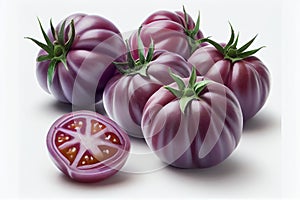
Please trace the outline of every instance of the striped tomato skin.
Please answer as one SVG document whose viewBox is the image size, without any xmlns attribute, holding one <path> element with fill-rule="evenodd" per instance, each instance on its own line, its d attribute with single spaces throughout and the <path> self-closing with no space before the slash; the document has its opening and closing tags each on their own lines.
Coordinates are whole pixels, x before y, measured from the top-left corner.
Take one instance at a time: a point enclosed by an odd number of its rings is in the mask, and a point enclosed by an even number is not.
<svg viewBox="0 0 300 200">
<path fill-rule="evenodd" d="M 208 78 L 218 82 L 226 86 L 231 89 L 238 99 L 242 109 L 244 122 L 256 115 L 260 109 L 264 106 L 270 92 L 270 72 L 261 60 L 255 56 L 251 56 L 243 59 L 236 62 L 232 62 L 224 57 L 215 47 L 210 46 L 206 46 L 196 50 L 188 60 L 192 65 L 196 67 L 198 73 Z"/>
<path fill-rule="evenodd" d="M 213 166 L 218 164 L 225 160 L 236 148 L 240 140 L 243 124 L 241 108 L 234 94 L 224 85 L 211 81 L 203 91 L 199 95 L 199 99 L 191 101 L 186 108 L 184 114 L 180 109 L 178 98 L 165 88 L 161 88 L 155 93 L 151 97 L 147 102 L 145 106 L 142 118 L 142 128 L 145 139 L 149 146 L 162 161 L 170 165 L 181 168 L 204 168 Z M 198 77 L 196 81 L 203 81 L 204 77 Z M 174 82 L 169 86 L 177 88 Z M 187 85 L 188 80 L 183 79 Z"/>
<path fill-rule="evenodd" d="M 36 64 L 36 73 L 37 79 L 40 85 L 47 93 L 51 93 L 56 99 L 62 102 L 69 103 L 80 106 L 89 106 L 99 102 L 102 98 L 103 91 L 106 84 L 115 73 L 115 67 L 113 64 L 114 61 L 123 61 L 123 56 L 126 51 L 126 47 L 120 32 L 112 22 L 100 16 L 94 15 L 89 15 L 81 13 L 77 13 L 67 17 L 56 26 L 55 29 L 58 33 L 64 20 L 68 25 L 73 19 L 75 31 L 75 38 L 66 56 L 66 67 L 61 61 L 56 64 L 51 83 L 49 85 L 48 71 L 50 64 L 50 60 L 43 61 Z M 64 30 L 66 42 L 69 38 L 70 27 L 66 26 Z M 48 32 L 48 37 L 54 45 L 55 41 L 50 30 Z M 47 55 L 46 51 L 42 49 L 38 52 L 38 57 L 42 55 Z"/>
<path fill-rule="evenodd" d="M 192 36 L 187 35 L 187 31 L 192 31 L 195 27 L 195 23 L 191 16 L 186 13 L 187 23 L 185 17 L 185 13 L 180 11 L 173 12 L 164 10 L 161 10 L 150 14 L 141 25 L 143 28 L 140 35 L 143 42 L 145 46 L 149 46 L 152 38 L 154 42 L 156 49 L 165 50 L 176 53 L 180 55 L 186 59 L 191 55 L 194 47 L 192 47 L 189 41 L 189 37 L 190 37 L 191 41 L 195 41 L 203 38 L 203 33 L 199 30 Z M 129 43 L 132 49 L 138 49 L 137 36 L 138 38 L 138 33 L 136 30 L 129 39 Z M 137 51 L 134 52 L 137 54 Z"/>
<path fill-rule="evenodd" d="M 190 64 L 186 62 L 186 60 L 177 54 L 165 51 L 155 51 L 152 61 L 147 64 L 147 77 L 139 74 L 118 74 L 110 80 L 105 88 L 103 96 L 103 101 L 104 107 L 108 116 L 115 121 L 130 135 L 139 138 L 143 138 L 141 127 L 140 128 L 142 115 L 144 106 L 153 93 L 163 86 L 172 83 L 173 81 L 169 74 L 169 69 L 181 77 L 189 77 L 192 68 Z"/>
</svg>

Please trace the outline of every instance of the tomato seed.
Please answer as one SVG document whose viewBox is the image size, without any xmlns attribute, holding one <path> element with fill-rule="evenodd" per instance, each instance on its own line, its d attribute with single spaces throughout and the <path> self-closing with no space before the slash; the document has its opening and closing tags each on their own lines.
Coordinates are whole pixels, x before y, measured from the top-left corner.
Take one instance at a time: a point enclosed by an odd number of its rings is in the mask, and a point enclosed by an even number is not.
<svg viewBox="0 0 300 200">
<path fill-rule="evenodd" d="M 91 133 L 94 134 L 95 134 L 106 128 L 106 126 L 99 122 L 95 120 L 91 120 Z"/>
<path fill-rule="evenodd" d="M 105 135 L 106 137 L 103 139 L 108 140 L 111 142 L 115 144 L 121 145 L 121 142 L 117 135 L 111 132 L 109 132 L 105 133 Z"/>
</svg>

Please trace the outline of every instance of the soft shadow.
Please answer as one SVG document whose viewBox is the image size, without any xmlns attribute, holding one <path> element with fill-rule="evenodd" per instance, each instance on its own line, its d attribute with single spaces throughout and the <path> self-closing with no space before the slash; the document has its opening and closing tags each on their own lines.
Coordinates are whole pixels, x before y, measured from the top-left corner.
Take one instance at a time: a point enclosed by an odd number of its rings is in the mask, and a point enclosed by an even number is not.
<svg viewBox="0 0 300 200">
<path fill-rule="evenodd" d="M 135 144 L 141 145 L 145 145 L 146 144 L 146 140 L 144 138 L 140 138 L 134 137 L 129 135 L 130 141 L 134 143 Z"/>
<path fill-rule="evenodd" d="M 267 128 L 273 127 L 276 126 L 281 126 L 281 121 L 279 117 L 275 116 L 271 113 L 263 112 L 261 112 L 257 114 L 257 115 L 245 122 L 244 123 L 243 132 L 247 133 L 258 132 Z"/>
<path fill-rule="evenodd" d="M 87 183 L 75 181 L 67 176 L 65 174 L 61 173 L 58 175 L 60 180 L 61 181 L 70 186 L 89 188 L 91 189 L 95 188 L 99 189 L 99 187 L 104 187 L 109 186 L 109 187 L 113 185 L 115 186 L 119 184 L 123 184 L 124 182 L 129 181 L 130 177 L 126 173 L 118 172 L 118 173 L 112 176 L 98 182 Z"/>
<path fill-rule="evenodd" d="M 171 172 L 171 173 L 175 173 L 188 179 L 202 180 L 205 181 L 218 181 L 222 179 L 232 179 L 240 176 L 244 174 L 249 174 L 250 170 L 246 163 L 244 163 L 238 159 L 236 158 L 228 158 L 223 162 L 218 165 L 209 168 L 199 169 L 201 168 L 189 169 L 183 169 L 170 166 L 169 166 L 165 169 Z"/>
<path fill-rule="evenodd" d="M 56 100 L 48 102 L 47 103 L 47 104 L 42 106 L 44 106 L 44 109 L 54 110 L 56 112 L 63 113 L 61 114 L 67 113 L 72 111 L 72 105 L 67 103 L 59 102 L 61 101 L 54 101 Z"/>
<path fill-rule="evenodd" d="M 107 116 L 107 115 L 102 102 L 100 102 L 92 106 L 88 107 L 83 107 L 75 106 L 71 104 L 65 103 L 58 101 L 53 100 L 55 101 L 50 101 L 42 105 L 43 107 L 43 109 L 52 110 L 59 113 L 63 114 L 68 113 L 73 111 L 86 110 L 94 111 L 103 115 Z"/>
<path fill-rule="evenodd" d="M 106 112 L 102 101 L 98 102 L 100 103 L 95 104 L 95 110 L 96 112 L 101 114 L 102 115 L 107 116 L 107 113 Z"/>
</svg>

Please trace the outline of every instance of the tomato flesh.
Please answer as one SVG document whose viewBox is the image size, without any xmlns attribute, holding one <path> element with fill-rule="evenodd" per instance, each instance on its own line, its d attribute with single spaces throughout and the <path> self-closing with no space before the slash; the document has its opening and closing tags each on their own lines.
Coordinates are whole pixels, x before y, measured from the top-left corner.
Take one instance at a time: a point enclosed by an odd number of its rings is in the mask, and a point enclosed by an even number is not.
<svg viewBox="0 0 300 200">
<path fill-rule="evenodd" d="M 97 145 L 102 143 L 96 140 L 100 140 L 119 145 L 121 144 L 120 140 L 117 135 L 111 132 L 105 132 L 106 126 L 100 122 L 93 119 L 89 121 L 85 119 L 79 118 L 70 121 L 63 126 L 56 134 L 56 138 L 55 143 L 59 151 L 70 163 L 72 165 L 76 157 L 80 157 L 80 158 L 77 164 L 78 167 L 83 166 L 92 165 L 98 163 L 111 157 L 117 152 L 117 148 L 104 145 Z M 104 130 L 104 133 L 100 132 Z"/>
<path fill-rule="evenodd" d="M 103 124 L 95 120 L 91 120 L 91 125 L 92 123 L 91 128 L 91 133 L 92 135 L 97 133 L 102 130 L 106 128 L 107 127 Z"/>
<path fill-rule="evenodd" d="M 75 131 L 80 130 L 83 135 L 84 133 L 85 132 L 81 129 L 85 129 L 86 128 L 82 126 L 85 126 L 86 122 L 87 121 L 83 118 L 77 118 L 72 120 L 71 120 L 63 125 L 62 128 L 73 131 L 77 132 Z"/>
<path fill-rule="evenodd" d="M 54 123 L 48 134 L 47 144 L 51 155 L 59 169 L 72 178 L 82 181 L 88 182 L 102 179 L 102 176 L 98 176 L 101 178 L 90 178 L 90 174 L 101 173 L 102 167 L 104 171 L 111 171 L 111 174 L 106 175 L 103 177 L 116 173 L 123 164 L 124 164 L 129 152 L 130 145 L 128 136 L 111 120 L 99 114 L 88 111 L 79 111 L 65 115 Z M 122 162 L 121 165 L 115 163 L 115 160 Z M 80 178 L 76 177 L 76 172 L 80 173 Z M 123 159 L 119 159 L 120 155 Z M 96 172 L 92 170 L 97 170 Z"/>
<path fill-rule="evenodd" d="M 71 165 L 72 165 L 77 155 L 80 148 L 80 144 L 78 142 L 77 144 L 67 147 L 60 149 L 59 149 L 62 154 L 65 158 L 69 160 L 70 164 Z"/>
</svg>

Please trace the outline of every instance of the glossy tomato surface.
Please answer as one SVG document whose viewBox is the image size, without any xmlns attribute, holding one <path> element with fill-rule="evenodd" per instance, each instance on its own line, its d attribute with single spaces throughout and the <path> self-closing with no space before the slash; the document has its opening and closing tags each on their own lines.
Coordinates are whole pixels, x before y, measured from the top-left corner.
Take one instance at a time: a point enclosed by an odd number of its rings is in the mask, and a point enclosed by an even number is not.
<svg viewBox="0 0 300 200">
<path fill-rule="evenodd" d="M 195 47 L 190 44 L 197 40 L 203 38 L 203 33 L 198 29 L 195 34 L 191 36 L 187 35 L 187 31 L 192 31 L 195 27 L 195 23 L 189 14 L 186 13 L 187 21 L 186 21 L 184 12 L 179 11 L 173 12 L 162 10 L 152 13 L 142 24 L 143 28 L 140 35 L 143 42 L 145 46 L 149 46 L 152 38 L 155 44 L 156 49 L 165 50 L 176 53 L 180 55 L 186 59 L 190 56 L 192 52 Z M 138 49 L 137 36 L 138 38 L 138 33 L 136 30 L 129 39 L 129 43 L 132 49 L 134 50 Z"/>
<path fill-rule="evenodd" d="M 142 128 L 145 139 L 149 146 L 162 161 L 170 165 L 181 168 L 204 168 L 213 166 L 218 164 L 225 160 L 236 148 L 240 140 L 243 124 L 241 108 L 234 94 L 224 85 L 211 81 L 204 90 L 199 93 L 198 98 L 189 102 L 184 112 L 181 111 L 179 99 L 164 87 L 161 88 L 150 97 L 145 106 L 142 118 Z M 205 79 L 202 77 L 197 77 L 197 83 Z M 173 88 L 178 88 L 175 83 L 168 85 Z M 183 79 L 187 85 L 189 79 Z"/>
<path fill-rule="evenodd" d="M 73 19 L 75 31 L 75 38 L 66 56 L 66 66 L 61 62 L 57 62 L 53 76 L 52 84 L 49 84 L 49 79 L 47 82 L 47 77 L 50 61 L 48 60 L 40 62 L 37 62 L 36 72 L 38 81 L 42 88 L 49 93 L 53 94 L 59 101 L 70 103 L 81 106 L 89 105 L 97 102 L 101 100 L 104 87 L 108 81 L 115 73 L 115 68 L 112 63 L 121 58 L 118 58 L 126 52 L 126 48 L 120 33 L 116 26 L 108 20 L 102 17 L 94 15 L 79 14 L 75 14 L 68 17 L 57 25 L 56 30 L 58 33 L 64 20 L 66 24 L 64 31 L 66 42 L 69 38 L 70 28 L 68 25 Z M 53 44 L 56 44 L 50 30 L 48 36 Z M 41 50 L 37 56 L 47 55 L 46 50 Z"/>
<path fill-rule="evenodd" d="M 118 74 L 109 81 L 104 91 L 103 98 L 103 103 L 108 116 L 119 124 L 129 135 L 140 138 L 143 137 L 140 125 L 141 125 L 141 119 L 144 106 L 152 94 L 162 86 L 172 83 L 173 81 L 169 74 L 170 69 L 179 76 L 188 77 L 191 71 L 191 65 L 185 61 L 186 60 L 177 54 L 165 51 L 155 51 L 152 59 L 146 66 L 147 76 L 138 73 L 132 74 Z"/>
<path fill-rule="evenodd" d="M 196 67 L 198 73 L 208 78 L 223 84 L 230 88 L 234 93 L 239 101 L 243 112 L 243 117 L 245 121 L 251 118 L 262 108 L 266 101 L 270 91 L 270 72 L 261 60 L 254 56 L 251 56 L 235 62 L 225 59 L 223 55 L 214 47 L 210 46 L 206 46 L 196 50 L 193 54 L 188 60 L 192 65 Z"/>
<path fill-rule="evenodd" d="M 118 172 L 126 162 L 130 148 L 130 141 L 127 135 L 123 130 L 119 128 L 117 124 L 108 118 L 94 112 L 88 111 L 77 111 L 67 114 L 66 114 L 54 122 L 49 131 L 47 137 L 47 147 L 51 157 L 56 166 L 65 174 L 72 179 L 81 182 L 93 182 L 102 180 L 111 176 Z"/>
</svg>

